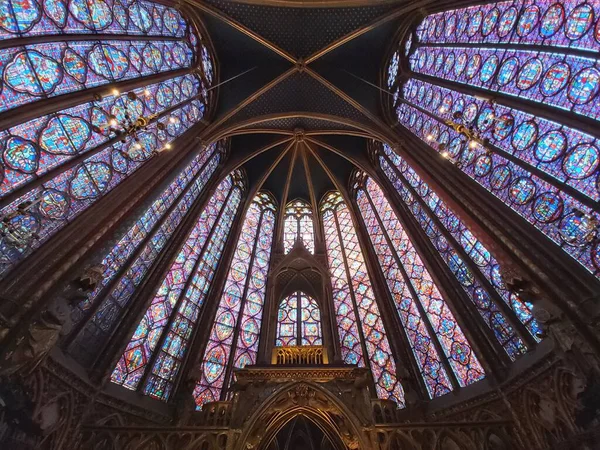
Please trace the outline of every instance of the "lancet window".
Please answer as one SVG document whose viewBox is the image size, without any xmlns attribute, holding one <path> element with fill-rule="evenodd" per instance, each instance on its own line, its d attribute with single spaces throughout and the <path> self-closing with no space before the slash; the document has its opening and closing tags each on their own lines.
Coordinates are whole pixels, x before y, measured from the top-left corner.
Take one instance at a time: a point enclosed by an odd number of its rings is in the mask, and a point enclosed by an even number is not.
<svg viewBox="0 0 600 450">
<path fill-rule="evenodd" d="M 233 368 L 241 368 L 256 362 L 262 319 L 268 272 L 274 234 L 276 206 L 271 196 L 265 192 L 260 192 L 253 200 L 247 211 L 226 280 L 201 364 L 201 375 L 193 393 L 198 410 L 207 402 L 218 401 L 231 382 Z"/>
<path fill-rule="evenodd" d="M 524 302 L 515 294 L 507 290 L 500 276 L 500 266 L 493 256 L 458 217 L 418 175 L 410 166 L 386 144 L 376 150 L 377 162 L 433 245 L 465 291 L 481 316 L 511 359 L 515 359 L 527 350 L 527 346 L 515 329 L 519 320 L 534 340 L 538 340 L 541 331 L 531 312 L 531 305 Z"/>
<path fill-rule="evenodd" d="M 111 376 L 111 381 L 134 391 L 142 385 L 144 394 L 163 400 L 168 399 L 189 345 L 207 295 L 210 288 L 223 250 L 240 204 L 244 188 L 242 174 L 235 172 L 226 177 L 219 185 L 198 218 L 153 297 L 145 314 L 136 329 Z"/>
<path fill-rule="evenodd" d="M 324 227 L 328 261 L 331 274 L 334 307 L 343 359 L 345 363 L 370 368 L 375 384 L 378 397 L 393 400 L 401 407 L 405 405 L 403 388 L 396 375 L 397 369 L 380 312 L 371 283 L 350 211 L 339 192 L 331 192 L 322 200 L 320 208 Z"/>
<path fill-rule="evenodd" d="M 314 299 L 303 292 L 297 291 L 281 301 L 278 309 L 276 346 L 316 346 L 323 345 L 321 319 L 321 315 L 319 307 L 315 299 Z"/>
<path fill-rule="evenodd" d="M 305 247 L 310 253 L 314 253 L 314 236 L 313 214 L 311 206 L 305 201 L 298 199 L 288 204 L 286 208 L 284 224 L 284 252 L 288 253 L 291 249 L 296 241 L 299 240 L 303 242 Z"/>
<path fill-rule="evenodd" d="M 557 2 L 535 1 L 500 2 L 430 14 L 408 35 L 391 59 L 387 72 L 387 85 L 394 93 L 394 109 L 401 124 L 524 218 L 593 274 L 600 278 L 599 242 L 596 237 L 600 218 L 597 205 L 600 195 L 597 185 L 600 162 L 600 145 L 598 138 L 600 75 L 598 52 L 600 48 L 600 5 L 575 0 Z M 402 78 L 398 75 L 404 61 L 408 71 Z"/>
<path fill-rule="evenodd" d="M 445 299 L 442 295 L 398 217 L 379 186 L 372 179 L 359 175 L 355 184 L 357 204 L 382 270 L 405 333 L 430 396 L 435 397 L 445 394 L 453 390 L 455 384 L 466 386 L 484 378 L 484 370 Z"/>
<path fill-rule="evenodd" d="M 179 226 L 186 214 L 193 206 L 217 167 L 222 156 L 224 142 L 208 146 L 192 159 L 131 226 L 101 262 L 105 268 L 102 281 L 73 311 L 71 318 L 76 327 L 74 339 L 70 344 L 70 352 L 81 364 L 90 365 L 96 356 L 100 354 L 108 338 L 122 319 L 122 313 L 126 310 L 135 291 L 142 283 L 157 257 L 165 247 L 175 229 Z"/>
<path fill-rule="evenodd" d="M 135 171 L 153 155 L 174 145 L 172 141 L 203 117 L 208 103 L 207 89 L 212 83 L 212 59 L 195 26 L 183 18 L 175 8 L 147 1 L 97 0 L 64 2 L 55 0 L 29 1 L 6 0 L 0 6 L 0 35 L 5 47 L 0 53 L 2 84 L 0 111 L 7 125 L 0 132 L 0 215 L 3 219 L 0 243 L 0 274 L 5 275 L 12 267 Z M 146 125 L 134 133 L 125 131 L 140 118 Z M 28 38 L 35 38 L 36 43 L 24 45 Z M 82 39 L 64 38 L 68 35 L 80 35 Z"/>
</svg>

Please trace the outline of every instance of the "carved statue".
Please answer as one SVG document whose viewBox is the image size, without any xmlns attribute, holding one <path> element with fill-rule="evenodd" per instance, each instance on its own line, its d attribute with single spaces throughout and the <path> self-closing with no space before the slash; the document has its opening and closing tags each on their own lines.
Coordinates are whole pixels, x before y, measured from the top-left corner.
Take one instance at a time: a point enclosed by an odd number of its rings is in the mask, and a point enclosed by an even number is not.
<svg viewBox="0 0 600 450">
<path fill-rule="evenodd" d="M 18 338 L 14 349 L 6 354 L 4 361 L 0 362 L 0 377 L 7 377 L 17 374 L 25 376 L 31 373 L 43 362 L 50 351 L 62 336 L 70 332 L 72 327 L 71 316 L 71 308 L 85 298 L 97 285 L 101 281 L 105 266 L 99 265 L 88 267 L 80 276 L 70 282 L 60 295 L 54 298 L 35 320 L 30 323 L 23 335 Z"/>
<path fill-rule="evenodd" d="M 193 392 L 198 379 L 200 379 L 201 369 L 198 365 L 195 368 L 191 370 L 185 380 L 179 388 L 175 399 L 176 409 L 176 422 L 179 424 L 186 424 L 191 416 L 196 407 L 195 400 L 193 396 Z"/>
</svg>

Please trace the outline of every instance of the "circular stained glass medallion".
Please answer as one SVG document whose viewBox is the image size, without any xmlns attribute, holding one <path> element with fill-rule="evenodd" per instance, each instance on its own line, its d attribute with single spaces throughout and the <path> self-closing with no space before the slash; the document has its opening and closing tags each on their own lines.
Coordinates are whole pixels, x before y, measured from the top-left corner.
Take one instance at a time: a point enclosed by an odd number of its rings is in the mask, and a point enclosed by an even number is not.
<svg viewBox="0 0 600 450">
<path fill-rule="evenodd" d="M 40 197 L 40 202 L 38 205 L 38 209 L 41 214 L 47 218 L 55 220 L 64 219 L 69 209 L 69 199 L 65 194 L 55 189 L 46 189 Z"/>
<path fill-rule="evenodd" d="M 464 121 L 470 123 L 474 121 L 477 116 L 478 112 L 478 108 L 476 104 L 474 103 L 469 103 L 471 104 L 467 105 L 463 112 L 463 117 Z"/>
<path fill-rule="evenodd" d="M 440 38 L 444 30 L 445 26 L 445 20 L 443 16 L 440 16 L 436 24 L 434 35 L 435 33 L 435 38 L 438 39 Z"/>
<path fill-rule="evenodd" d="M 519 19 L 517 27 L 517 34 L 522 37 L 529 35 L 535 28 L 539 20 L 540 12 L 539 8 L 534 5 L 530 5 L 524 10 Z"/>
<path fill-rule="evenodd" d="M 560 222 L 560 235 L 562 240 L 569 245 L 579 247 L 589 245 L 590 241 L 594 238 L 596 234 L 595 227 L 593 227 L 588 216 L 577 213 L 570 213 L 564 217 Z"/>
<path fill-rule="evenodd" d="M 493 162 L 491 156 L 485 154 L 479 156 L 475 161 L 474 168 L 474 172 L 476 177 L 483 177 L 489 174 L 493 165 Z"/>
<path fill-rule="evenodd" d="M 459 56 L 454 67 L 454 72 L 457 77 L 461 75 L 465 68 L 467 64 L 468 59 L 468 55 L 464 52 L 459 55 Z"/>
<path fill-rule="evenodd" d="M 469 37 L 473 37 L 479 30 L 481 26 L 483 19 L 483 14 L 481 10 L 475 12 L 470 18 L 468 27 L 466 31 Z"/>
<path fill-rule="evenodd" d="M 538 141 L 534 153 L 535 158 L 541 162 L 547 163 L 557 160 L 563 153 L 567 146 L 567 139 L 564 133 L 560 131 L 555 130 L 544 134 Z"/>
<path fill-rule="evenodd" d="M 513 202 L 520 205 L 524 205 L 528 203 L 532 200 L 535 195 L 536 191 L 536 186 L 534 182 L 529 178 L 525 177 L 520 177 L 515 180 L 511 185 L 509 192 L 509 197 L 511 200 Z"/>
<path fill-rule="evenodd" d="M 577 179 L 584 179 L 594 174 L 598 167 L 600 158 L 598 148 L 590 144 L 579 144 L 566 156 L 563 162 L 563 170 L 570 178 Z"/>
<path fill-rule="evenodd" d="M 443 73 L 447 75 L 450 73 L 454 66 L 455 60 L 455 56 L 453 52 L 450 52 L 447 56 L 445 61 Z"/>
<path fill-rule="evenodd" d="M 514 124 L 514 117 L 510 114 L 504 114 L 499 116 L 494 125 L 493 135 L 495 139 L 499 140 L 503 140 L 507 138 L 511 134 Z"/>
<path fill-rule="evenodd" d="M 526 90 L 532 87 L 537 84 L 541 77 L 543 72 L 543 65 L 541 61 L 537 58 L 531 58 L 520 70 L 516 82 L 517 87 L 522 90 Z"/>
<path fill-rule="evenodd" d="M 222 341 L 229 337 L 232 334 L 235 327 L 235 318 L 231 312 L 224 312 L 219 315 L 216 323 L 214 328 L 215 336 L 218 340 Z"/>
<path fill-rule="evenodd" d="M 505 189 L 509 184 L 511 180 L 511 170 L 507 165 L 503 164 L 504 165 L 499 165 L 494 168 L 490 176 L 490 185 L 493 190 L 498 190 Z"/>
<path fill-rule="evenodd" d="M 538 133 L 538 129 L 537 125 L 534 121 L 530 120 L 522 123 L 516 128 L 512 138 L 512 146 L 518 151 L 522 151 L 527 149 L 534 143 L 537 138 Z"/>
<path fill-rule="evenodd" d="M 495 114 L 493 109 L 489 107 L 484 107 L 481 111 L 477 119 L 477 126 L 480 131 L 486 131 L 492 126 L 494 122 Z"/>
<path fill-rule="evenodd" d="M 553 222 L 559 219 L 562 214 L 563 208 L 563 201 L 559 195 L 552 192 L 546 192 L 539 195 L 534 202 L 533 207 L 533 215 L 536 220 L 545 223 Z"/>
<path fill-rule="evenodd" d="M 4 143 L 4 150 L 3 154 L 4 160 L 8 167 L 14 170 L 29 174 L 35 173 L 38 168 L 39 156 L 39 149 L 33 142 L 18 136 L 12 136 Z"/>
<path fill-rule="evenodd" d="M 456 29 L 456 16 L 455 14 L 451 14 L 446 21 L 445 31 L 444 34 L 446 38 L 448 38 L 452 37 Z"/>
<path fill-rule="evenodd" d="M 448 147 L 449 154 L 453 157 L 457 157 L 461 152 L 464 147 L 464 141 L 462 141 L 459 137 L 455 137 L 450 143 Z"/>
<path fill-rule="evenodd" d="M 539 32 L 542 37 L 547 38 L 554 36 L 556 34 L 563 24 L 565 16 L 565 12 L 563 6 L 559 3 L 555 3 L 549 7 L 543 15 L 540 27 Z"/>
<path fill-rule="evenodd" d="M 498 21 L 500 14 L 498 8 L 494 7 L 485 15 L 482 26 L 481 32 L 483 36 L 488 36 L 492 32 Z"/>
<path fill-rule="evenodd" d="M 515 25 L 517 20 L 518 13 L 516 7 L 510 6 L 512 7 L 507 8 L 502 15 L 499 22 L 498 27 L 498 33 L 499 37 L 505 37 L 511 32 Z"/>
<path fill-rule="evenodd" d="M 570 66 L 566 63 L 560 62 L 551 66 L 545 74 L 542 81 L 541 88 L 542 93 L 547 96 L 551 96 L 555 95 L 563 89 L 568 83 L 570 75 Z"/>
<path fill-rule="evenodd" d="M 210 383 L 214 382 L 220 376 L 224 369 L 226 364 L 226 355 L 224 350 L 221 346 L 217 346 L 209 351 L 205 357 L 204 364 L 204 375 L 207 381 Z"/>
<path fill-rule="evenodd" d="M 444 66 L 445 57 L 444 53 L 439 53 L 437 56 L 435 64 L 435 72 L 439 72 Z"/>
<path fill-rule="evenodd" d="M 126 174 L 128 170 L 128 159 L 123 155 L 121 151 L 117 150 L 113 150 L 111 154 L 111 159 L 112 165 L 115 171 L 122 174 Z"/>
<path fill-rule="evenodd" d="M 487 83 L 492 79 L 496 72 L 498 67 L 499 62 L 499 58 L 495 55 L 490 55 L 485 62 L 480 72 L 479 78 L 483 83 Z"/>
<path fill-rule="evenodd" d="M 504 86 L 511 82 L 515 76 L 518 70 L 519 65 L 518 61 L 516 57 L 511 57 L 503 62 L 498 73 L 497 78 L 497 82 L 499 86 Z"/>
<path fill-rule="evenodd" d="M 481 65 L 481 61 L 482 59 L 480 55 L 478 54 L 474 54 L 471 58 L 467 66 L 466 73 L 466 77 L 469 79 L 473 78 L 477 73 Z"/>
<path fill-rule="evenodd" d="M 594 19 L 594 11 L 591 5 L 587 3 L 584 3 L 574 8 L 568 16 L 565 26 L 565 34 L 569 39 L 574 40 L 581 38 L 589 31 Z"/>
<path fill-rule="evenodd" d="M 588 103 L 596 96 L 600 88 L 600 71 L 595 68 L 587 68 L 579 72 L 572 80 L 569 86 L 568 97 L 575 105 L 582 105 Z"/>
</svg>

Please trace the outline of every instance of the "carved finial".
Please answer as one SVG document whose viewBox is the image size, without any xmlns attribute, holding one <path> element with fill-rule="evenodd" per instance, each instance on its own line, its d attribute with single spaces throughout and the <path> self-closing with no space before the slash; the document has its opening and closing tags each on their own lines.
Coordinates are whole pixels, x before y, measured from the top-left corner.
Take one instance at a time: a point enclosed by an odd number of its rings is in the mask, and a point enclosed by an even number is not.
<svg viewBox="0 0 600 450">
<path fill-rule="evenodd" d="M 305 138 L 305 133 L 304 129 L 300 128 L 296 128 L 294 131 L 295 140 L 298 142 L 303 142 Z"/>
</svg>

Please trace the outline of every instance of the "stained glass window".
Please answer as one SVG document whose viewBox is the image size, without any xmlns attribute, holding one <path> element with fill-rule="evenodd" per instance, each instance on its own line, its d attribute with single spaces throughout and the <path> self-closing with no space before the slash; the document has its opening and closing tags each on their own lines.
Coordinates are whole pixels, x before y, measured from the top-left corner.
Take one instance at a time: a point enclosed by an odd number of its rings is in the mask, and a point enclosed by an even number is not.
<svg viewBox="0 0 600 450">
<path fill-rule="evenodd" d="M 198 410 L 207 402 L 218 401 L 231 382 L 233 368 L 241 368 L 256 362 L 268 273 L 274 230 L 276 209 L 274 200 L 266 192 L 260 192 L 253 200 L 247 211 L 219 305 L 202 361 L 201 376 L 193 393 Z"/>
<path fill-rule="evenodd" d="M 396 376 L 396 363 L 392 354 L 382 318 L 375 297 L 349 209 L 338 192 L 331 192 L 323 200 L 320 207 L 325 233 L 326 246 L 332 285 L 333 300 L 343 361 L 348 364 L 356 364 L 360 367 L 370 367 L 378 397 L 394 400 L 401 408 L 405 405 L 403 388 Z"/>
<path fill-rule="evenodd" d="M 178 175 L 129 229 L 103 259 L 102 263 L 106 268 L 103 274 L 103 280 L 92 293 L 73 310 L 72 321 L 77 325 L 84 320 L 83 326 L 77 328 L 78 333 L 71 347 L 70 353 L 77 358 L 80 363 L 87 365 L 100 353 L 108 337 L 122 316 L 122 312 L 128 304 L 134 292 L 140 285 L 157 257 L 165 246 L 174 230 L 178 227 L 187 212 L 191 208 L 218 165 L 221 155 L 216 143 L 200 152 Z"/>
<path fill-rule="evenodd" d="M 513 317 L 517 318 L 537 340 L 541 330 L 531 314 L 531 305 L 525 303 L 506 289 L 502 283 L 497 284 L 498 263 L 492 255 L 455 214 L 400 156 L 393 152 L 389 146 L 385 145 L 378 151 L 378 163 L 434 246 L 466 292 L 482 317 L 512 360 L 526 351 L 526 346 L 511 324 Z M 513 314 L 507 315 L 502 312 L 502 305 L 496 304 L 496 294 L 511 309 Z"/>
<path fill-rule="evenodd" d="M 399 122 L 534 226 L 593 274 L 600 278 L 599 244 L 597 235 L 600 161 L 600 144 L 592 122 L 600 120 L 598 104 L 600 85 L 599 51 L 600 7 L 595 3 L 567 0 L 559 2 L 533 1 L 500 2 L 432 14 L 426 17 L 410 37 L 413 42 L 408 58 L 409 73 L 399 78 L 397 67 L 401 67 L 393 57 L 385 71 L 399 96 L 393 100 Z M 460 131 L 460 126 L 472 130 L 470 138 Z M 576 124 L 586 122 L 592 125 L 579 130 Z"/>
<path fill-rule="evenodd" d="M 297 240 L 302 241 L 305 247 L 310 253 L 314 253 L 314 233 L 312 209 L 308 203 L 299 199 L 288 204 L 286 208 L 284 226 L 284 249 L 285 253 L 289 252 Z"/>
<path fill-rule="evenodd" d="M 211 58 L 193 24 L 186 22 L 174 8 L 147 1 L 96 0 L 84 2 L 79 0 L 67 2 L 56 0 L 27 1 L 7 0 L 0 5 L 0 39 L 6 40 L 0 55 L 2 90 L 0 97 L 0 114 L 11 110 L 9 127 L 0 131 L 0 188 L 1 216 L 6 219 L 0 243 L 0 273 L 5 274 L 8 270 L 137 169 L 155 153 L 171 146 L 171 142 L 204 116 L 207 100 L 207 89 L 212 82 L 213 70 Z M 134 121 L 141 117 L 148 119 L 148 127 L 134 136 L 122 134 L 128 120 Z M 41 102 L 46 115 L 36 117 L 34 108 L 20 109 L 31 102 Z M 18 38 L 31 38 L 45 42 L 11 46 Z M 120 94 L 118 82 L 129 79 L 132 88 Z M 94 94 L 76 93 L 94 87 Z M 46 101 L 59 95 L 64 101 Z M 69 34 L 79 35 L 82 39 L 64 37 Z M 93 34 L 94 40 L 82 40 Z"/>
<path fill-rule="evenodd" d="M 466 386 L 482 379 L 485 375 L 484 371 L 462 330 L 412 242 L 381 189 L 371 178 L 365 178 L 364 185 L 359 187 L 356 193 L 356 197 L 360 212 L 375 250 L 407 336 L 431 397 L 442 395 L 453 389 L 449 377 L 454 376 L 460 386 Z M 444 363 L 444 358 L 453 373 L 449 374 Z"/>
<path fill-rule="evenodd" d="M 322 336 L 320 308 L 314 299 L 303 292 L 297 291 L 281 301 L 278 309 L 276 346 L 302 346 L 323 345 Z"/>
<path fill-rule="evenodd" d="M 133 390 L 137 389 L 142 378 L 147 371 L 144 393 L 153 397 L 165 400 L 169 397 L 176 376 L 186 352 L 192 332 L 213 279 L 215 271 L 241 200 L 243 187 L 241 174 L 235 172 L 224 179 L 218 186 L 197 220 L 176 257 L 173 261 L 163 281 L 151 300 L 149 307 L 140 322 L 111 376 L 112 382 Z"/>
</svg>

